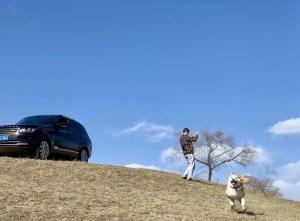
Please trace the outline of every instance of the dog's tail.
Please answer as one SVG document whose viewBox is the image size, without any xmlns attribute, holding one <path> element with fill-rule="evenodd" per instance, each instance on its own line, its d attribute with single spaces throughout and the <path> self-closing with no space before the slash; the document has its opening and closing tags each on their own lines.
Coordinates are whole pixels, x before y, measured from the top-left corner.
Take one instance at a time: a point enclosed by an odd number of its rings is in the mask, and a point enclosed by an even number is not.
<svg viewBox="0 0 300 221">
<path fill-rule="evenodd" d="M 243 184 L 248 184 L 252 182 L 252 178 L 249 176 L 242 176 L 241 179 L 240 179 Z"/>
</svg>

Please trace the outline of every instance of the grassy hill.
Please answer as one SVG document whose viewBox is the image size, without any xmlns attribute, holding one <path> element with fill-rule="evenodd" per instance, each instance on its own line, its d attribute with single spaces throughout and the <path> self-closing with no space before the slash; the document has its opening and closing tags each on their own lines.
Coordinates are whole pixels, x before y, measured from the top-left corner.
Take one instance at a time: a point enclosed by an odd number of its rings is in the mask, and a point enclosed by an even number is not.
<svg viewBox="0 0 300 221">
<path fill-rule="evenodd" d="M 189 220 L 268 220 L 293 221 L 300 220 L 300 203 L 291 201 L 268 198 L 251 193 L 247 194 L 248 214 L 242 214 L 230 211 L 224 192 L 225 187 L 201 181 L 187 182 L 178 175 L 157 171 L 88 164 L 77 162 L 58 162 L 8 158 L 0 158 L 1 175 L 0 180 L 0 220 L 81 220 Z"/>
</svg>

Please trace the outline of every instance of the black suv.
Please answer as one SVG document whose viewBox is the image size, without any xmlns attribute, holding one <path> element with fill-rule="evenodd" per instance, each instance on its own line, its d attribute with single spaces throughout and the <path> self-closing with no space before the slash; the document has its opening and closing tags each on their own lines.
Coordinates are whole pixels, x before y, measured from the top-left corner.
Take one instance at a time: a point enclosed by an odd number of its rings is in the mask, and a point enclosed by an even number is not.
<svg viewBox="0 0 300 221">
<path fill-rule="evenodd" d="M 87 162 L 91 155 L 92 149 L 91 141 L 84 127 L 76 121 L 62 115 L 43 115 L 39 116 L 27 117 L 18 122 L 16 125 L 10 125 L 0 126 L 0 154 L 10 155 L 11 154 L 20 154 L 24 153 L 32 155 L 39 159 L 46 160 L 51 156 L 55 157 L 77 159 L 81 161 Z"/>
</svg>

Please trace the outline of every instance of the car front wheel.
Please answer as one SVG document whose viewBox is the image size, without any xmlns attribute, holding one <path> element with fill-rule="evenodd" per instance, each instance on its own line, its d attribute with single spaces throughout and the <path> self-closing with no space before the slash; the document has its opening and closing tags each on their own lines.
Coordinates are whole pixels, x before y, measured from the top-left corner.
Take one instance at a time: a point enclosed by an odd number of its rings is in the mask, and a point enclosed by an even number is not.
<svg viewBox="0 0 300 221">
<path fill-rule="evenodd" d="M 48 142 L 44 140 L 42 140 L 39 144 L 36 151 L 36 158 L 42 160 L 47 160 L 49 156 L 50 150 L 50 146 Z"/>
</svg>

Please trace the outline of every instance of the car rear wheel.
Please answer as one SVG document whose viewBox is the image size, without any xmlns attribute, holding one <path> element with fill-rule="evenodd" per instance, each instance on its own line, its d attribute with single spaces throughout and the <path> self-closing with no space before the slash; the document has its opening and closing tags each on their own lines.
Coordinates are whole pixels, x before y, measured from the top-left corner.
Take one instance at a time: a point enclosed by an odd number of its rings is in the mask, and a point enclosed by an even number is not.
<svg viewBox="0 0 300 221">
<path fill-rule="evenodd" d="M 47 160 L 49 156 L 50 150 L 50 146 L 48 142 L 44 140 L 42 140 L 39 144 L 36 151 L 36 158 L 42 160 Z"/>
<path fill-rule="evenodd" d="M 88 152 L 86 149 L 82 149 L 79 154 L 79 161 L 86 162 L 88 162 L 89 157 Z"/>
</svg>

